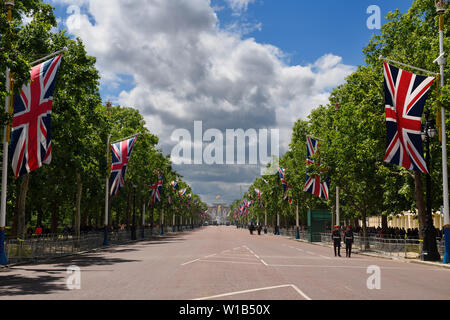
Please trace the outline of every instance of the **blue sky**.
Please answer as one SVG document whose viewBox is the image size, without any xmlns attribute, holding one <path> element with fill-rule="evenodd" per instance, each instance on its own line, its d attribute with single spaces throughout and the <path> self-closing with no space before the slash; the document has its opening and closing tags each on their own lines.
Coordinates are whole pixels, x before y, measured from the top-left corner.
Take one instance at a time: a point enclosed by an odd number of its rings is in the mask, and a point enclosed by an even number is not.
<svg viewBox="0 0 450 320">
<path fill-rule="evenodd" d="M 285 152 L 290 141 L 292 126 L 297 119 L 305 119 L 313 108 L 326 103 L 331 90 L 345 82 L 345 78 L 364 62 L 362 50 L 377 30 L 369 30 L 366 23 L 370 15 L 366 13 L 369 6 L 376 5 L 381 9 L 382 24 L 387 13 L 397 8 L 405 13 L 413 0 L 324 0 L 320 1 L 288 0 L 45 0 L 56 6 L 56 14 L 60 21 L 59 27 L 67 30 L 69 35 L 82 38 L 89 55 L 95 56 L 101 76 L 101 95 L 105 102 L 109 98 L 113 103 L 138 109 L 144 117 L 150 131 L 160 137 L 160 147 L 165 154 L 171 154 L 177 142 L 170 137 L 178 129 L 186 129 L 192 133 L 194 121 L 203 121 L 203 130 L 216 129 L 222 132 L 228 129 L 278 129 L 280 134 L 280 155 Z M 260 168 L 246 165 L 216 166 L 180 164 L 174 167 L 205 201 L 212 204 L 219 194 L 227 204 L 241 197 L 240 190 L 245 191 L 260 173 Z"/>
<path fill-rule="evenodd" d="M 362 49 L 377 30 L 369 30 L 365 24 L 370 15 L 365 13 L 370 5 L 377 5 L 381 8 L 382 24 L 386 22 L 385 17 L 388 12 L 398 8 L 401 12 L 406 12 L 413 2 L 412 0 L 346 0 L 342 1 L 330 0 L 313 1 L 297 0 L 257 0 L 249 6 L 244 18 L 250 22 L 261 23 L 261 29 L 253 32 L 247 36 L 254 37 L 258 42 L 271 44 L 280 48 L 285 52 L 291 54 L 291 64 L 298 64 L 312 63 L 319 56 L 326 52 L 331 52 L 344 58 L 344 62 L 354 65 L 363 64 L 364 60 Z M 223 10 L 217 13 L 223 26 L 234 19 L 231 10 Z M 224 7 L 224 0 L 213 0 L 212 3 Z"/>
</svg>

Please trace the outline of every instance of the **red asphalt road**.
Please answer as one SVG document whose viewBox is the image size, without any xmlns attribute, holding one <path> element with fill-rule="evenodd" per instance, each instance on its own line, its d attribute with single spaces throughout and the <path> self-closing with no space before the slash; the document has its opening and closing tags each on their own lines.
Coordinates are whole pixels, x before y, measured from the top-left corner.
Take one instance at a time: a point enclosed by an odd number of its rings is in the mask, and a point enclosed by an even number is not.
<svg viewBox="0 0 450 320">
<path fill-rule="evenodd" d="M 357 255 L 345 259 L 345 249 L 342 258 L 335 258 L 331 249 L 272 235 L 251 236 L 247 230 L 225 227 L 209 227 L 166 237 L 156 240 L 132 244 L 30 266 L 17 266 L 0 273 L 0 300 L 12 299 L 67 300 L 185 300 L 198 299 L 241 300 L 332 300 L 353 299 L 357 300 L 414 299 L 450 299 L 450 288 L 447 284 L 450 278 L 450 270 L 436 267 Z M 81 268 L 81 290 L 69 290 L 66 285 L 67 266 L 75 265 Z M 378 266 L 381 270 L 381 289 L 368 290 L 367 283 L 369 266 Z"/>
</svg>

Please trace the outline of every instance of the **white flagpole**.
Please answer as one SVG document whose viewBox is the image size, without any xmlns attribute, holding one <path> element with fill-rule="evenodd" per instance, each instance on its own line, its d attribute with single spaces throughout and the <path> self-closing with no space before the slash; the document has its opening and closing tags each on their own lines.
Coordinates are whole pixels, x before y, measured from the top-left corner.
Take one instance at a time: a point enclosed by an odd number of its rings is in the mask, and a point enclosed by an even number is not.
<svg viewBox="0 0 450 320">
<path fill-rule="evenodd" d="M 340 188 L 338 187 L 336 187 L 336 225 L 340 225 L 340 198 L 339 200 L 340 192 Z"/>
<path fill-rule="evenodd" d="M 6 255 L 4 248 L 4 244 L 6 225 L 6 205 L 7 187 L 8 165 L 8 161 L 9 137 L 7 137 L 9 131 L 9 127 L 8 125 L 4 127 L 3 157 L 2 168 L 2 185 L 1 196 L 0 219 L 0 242 L 1 240 L 0 249 L 0 265 L 7 265 L 8 263 Z M 10 71 L 8 68 L 6 71 L 6 91 L 10 91 Z M 5 111 L 9 114 L 10 95 L 8 95 L 5 100 Z"/>
<path fill-rule="evenodd" d="M 393 60 L 386 58 L 381 55 L 380 54 L 379 60 L 384 60 L 384 61 L 393 63 L 406 67 L 417 70 L 418 71 L 422 71 L 420 72 L 426 73 L 430 75 L 436 75 L 436 73 L 431 71 L 413 66 L 406 64 Z"/>
<path fill-rule="evenodd" d="M 47 56 L 37 60 L 29 64 L 33 67 L 41 62 L 45 61 L 57 55 L 68 51 L 68 48 L 66 47 L 62 49 L 51 54 Z"/>
<path fill-rule="evenodd" d="M 106 181 L 105 204 L 105 208 L 104 231 L 105 232 L 104 237 L 104 246 L 108 246 L 108 234 L 109 216 L 109 191 L 110 193 L 109 186 L 109 176 L 106 177 Z M 110 143 L 111 133 L 108 137 L 107 142 L 107 155 L 106 159 L 107 163 L 107 167 L 109 167 L 109 153 Z M 109 173 L 110 168 L 107 168 L 107 169 Z"/>
<path fill-rule="evenodd" d="M 2 166 L 2 187 L 1 194 L 0 217 L 0 265 L 7 265 L 8 261 L 6 256 L 4 244 L 5 239 L 6 223 L 6 207 L 7 185 L 8 163 L 9 135 L 8 137 L 9 129 L 9 125 L 4 127 L 3 159 Z M 14 6 L 14 0 L 9 0 L 4 2 L 8 10 L 8 21 L 11 22 L 12 20 L 12 10 Z M 10 86 L 11 84 L 10 71 L 8 67 L 6 70 L 6 83 L 5 87 L 7 92 L 11 89 Z M 10 102 L 12 96 L 8 95 L 5 100 L 5 110 L 7 114 L 10 114 Z"/>
<path fill-rule="evenodd" d="M 441 116 L 442 138 L 442 157 L 443 179 L 443 183 L 444 227 L 444 236 L 446 240 L 445 242 L 448 243 L 448 237 L 450 237 L 450 225 L 449 202 L 448 177 L 447 164 L 447 148 L 446 125 L 445 109 L 441 106 Z M 441 88 L 444 87 L 445 83 L 444 67 L 446 62 L 444 48 L 444 20 L 445 6 L 444 9 L 438 10 L 439 16 L 439 31 L 440 51 L 440 55 L 434 62 L 439 64 L 440 68 L 441 82 Z M 450 264 L 450 249 L 446 245 L 443 261 L 444 264 Z M 447 4 L 444 2 L 444 6 Z"/>
</svg>

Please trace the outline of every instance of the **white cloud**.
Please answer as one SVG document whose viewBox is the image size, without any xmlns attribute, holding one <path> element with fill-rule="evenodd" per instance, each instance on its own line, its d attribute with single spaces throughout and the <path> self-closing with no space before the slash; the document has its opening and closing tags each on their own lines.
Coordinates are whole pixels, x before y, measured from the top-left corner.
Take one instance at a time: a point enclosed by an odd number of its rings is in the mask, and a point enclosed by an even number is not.
<svg viewBox="0 0 450 320">
<path fill-rule="evenodd" d="M 79 26 L 66 23 L 70 33 L 83 39 L 89 54 L 96 56 L 103 80 L 102 85 L 111 90 L 120 82 L 120 75 L 132 75 L 134 79 L 134 89 L 117 94 L 120 104 L 136 107 L 143 112 L 150 130 L 160 136 L 161 145 L 166 153 L 170 153 L 173 143 L 170 139 L 172 131 L 179 128 L 192 129 L 194 120 L 203 120 L 204 129 L 215 128 L 222 130 L 240 128 L 280 128 L 282 150 L 286 150 L 289 143 L 292 125 L 299 118 L 305 118 L 312 109 L 327 102 L 329 89 L 343 83 L 344 78 L 355 69 L 342 63 L 342 58 L 329 54 L 319 57 L 315 63 L 303 66 L 291 66 L 284 63 L 285 54 L 274 46 L 258 43 L 252 38 L 244 40 L 237 31 L 219 29 L 217 16 L 209 0 L 149 0 L 143 1 L 121 0 L 77 0 L 77 4 L 84 7 L 79 17 Z M 246 9 L 251 0 L 227 0 L 232 8 L 242 10 Z M 203 189 L 193 175 L 192 167 L 184 167 L 179 170 L 188 179 L 195 181 L 199 189 Z M 216 184 L 222 190 L 230 190 L 234 184 L 230 181 Z M 248 181 L 253 180 L 255 170 L 248 170 Z M 75 4 L 72 0 L 53 0 L 60 3 Z M 209 186 L 210 198 L 219 192 Z M 221 174 L 225 177 L 227 168 L 223 168 Z"/>
<path fill-rule="evenodd" d="M 253 3 L 256 1 L 254 0 L 225 0 L 228 4 L 235 14 L 239 14 L 245 11 L 247 11 L 249 4 Z"/>
</svg>

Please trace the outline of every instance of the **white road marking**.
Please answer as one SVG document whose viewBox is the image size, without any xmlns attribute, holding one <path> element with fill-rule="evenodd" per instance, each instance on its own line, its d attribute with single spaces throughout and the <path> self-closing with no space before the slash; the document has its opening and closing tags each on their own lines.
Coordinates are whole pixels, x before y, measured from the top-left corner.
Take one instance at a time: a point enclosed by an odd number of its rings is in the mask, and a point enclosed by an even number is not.
<svg viewBox="0 0 450 320">
<path fill-rule="evenodd" d="M 328 260 L 331 260 L 331 258 L 326 256 L 320 255 L 319 256 L 321 257 Z"/>
<path fill-rule="evenodd" d="M 196 262 L 200 260 L 201 259 L 198 259 L 194 260 L 181 264 L 181 266 L 183 266 Z"/>
<path fill-rule="evenodd" d="M 248 250 L 262 263 L 266 266 L 267 266 L 269 265 L 256 254 L 250 249 L 246 246 L 243 246 Z"/>
<path fill-rule="evenodd" d="M 217 255 L 218 254 L 214 254 L 210 255 L 204 257 L 206 258 L 213 257 Z"/>
<path fill-rule="evenodd" d="M 254 292 L 271 290 L 283 288 L 288 288 L 288 287 L 292 288 L 300 295 L 307 300 L 313 300 L 304 293 L 296 286 L 292 284 L 287 284 L 289 285 L 284 285 L 276 286 L 261 288 L 246 290 L 222 294 L 213 296 L 195 299 L 193 299 L 198 301 L 201 300 L 207 300 L 226 297 L 231 296 L 243 294 L 250 293 Z"/>
<path fill-rule="evenodd" d="M 362 269 L 366 270 L 368 266 L 344 266 L 322 265 L 292 265 L 274 264 L 270 264 L 267 266 L 274 267 L 294 267 L 309 268 L 307 267 L 316 268 L 341 268 L 358 269 Z M 381 267 L 381 269 L 388 270 L 409 270 L 411 269 L 396 267 Z"/>
<path fill-rule="evenodd" d="M 199 262 L 205 262 L 218 263 L 222 263 L 239 264 L 247 264 L 256 265 L 260 265 L 260 263 L 252 262 L 247 262 L 233 261 L 229 261 L 211 260 L 204 260 L 200 259 Z"/>
</svg>

